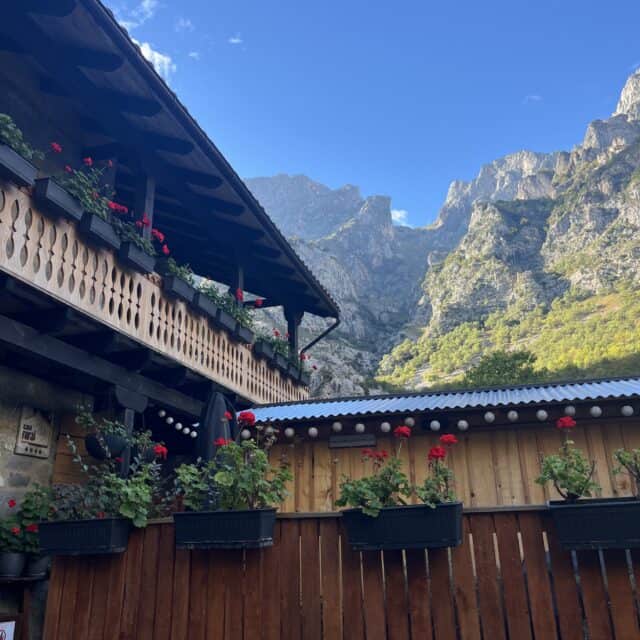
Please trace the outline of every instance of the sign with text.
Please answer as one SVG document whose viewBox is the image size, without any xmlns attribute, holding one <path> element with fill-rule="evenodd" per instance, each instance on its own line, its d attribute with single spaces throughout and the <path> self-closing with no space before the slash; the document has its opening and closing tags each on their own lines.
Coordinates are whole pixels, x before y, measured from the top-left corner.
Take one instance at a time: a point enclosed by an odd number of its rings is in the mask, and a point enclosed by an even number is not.
<svg viewBox="0 0 640 640">
<path fill-rule="evenodd" d="M 4 621 L 0 623 L 0 640 L 14 640 L 16 621 Z"/>
<path fill-rule="evenodd" d="M 22 410 L 15 449 L 15 454 L 41 458 L 48 458 L 50 450 L 53 429 L 51 424 L 42 413 L 30 407 L 24 406 Z"/>
</svg>

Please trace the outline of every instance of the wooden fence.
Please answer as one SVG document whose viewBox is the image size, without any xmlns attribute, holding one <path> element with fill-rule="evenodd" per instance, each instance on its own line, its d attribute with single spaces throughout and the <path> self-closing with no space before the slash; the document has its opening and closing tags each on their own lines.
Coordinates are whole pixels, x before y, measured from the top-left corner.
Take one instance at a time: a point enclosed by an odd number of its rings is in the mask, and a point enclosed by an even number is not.
<svg viewBox="0 0 640 640">
<path fill-rule="evenodd" d="M 463 545 L 455 549 L 354 553 L 347 544 L 337 515 L 279 518 L 274 547 L 265 550 L 215 552 L 175 550 L 173 524 L 157 524 L 132 534 L 127 552 L 114 558 L 56 558 L 51 575 L 44 640 L 68 639 L 89 640 L 223 640 L 411 640 L 636 640 L 640 637 L 639 608 L 640 551 L 565 552 L 558 547 L 552 524 L 543 509 L 465 513 Z"/>
</svg>

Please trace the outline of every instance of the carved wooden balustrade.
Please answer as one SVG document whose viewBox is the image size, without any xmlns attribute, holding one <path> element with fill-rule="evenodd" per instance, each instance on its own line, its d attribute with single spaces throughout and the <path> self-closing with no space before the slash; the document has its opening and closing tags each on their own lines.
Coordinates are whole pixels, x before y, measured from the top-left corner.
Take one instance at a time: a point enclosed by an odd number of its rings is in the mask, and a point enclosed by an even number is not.
<svg viewBox="0 0 640 640">
<path fill-rule="evenodd" d="M 154 274 L 144 276 L 121 265 L 111 251 L 99 248 L 87 242 L 78 232 L 75 224 L 62 218 L 54 219 L 41 212 L 37 203 L 27 194 L 11 184 L 3 183 L 0 187 L 0 269 L 56 299 L 216 382 L 256 403 L 278 402 L 305 399 L 309 390 L 302 384 L 271 368 L 263 361 L 254 356 L 248 346 L 231 340 L 226 332 L 211 326 L 207 318 L 180 301 L 168 297 L 162 292 L 160 276 Z"/>
</svg>

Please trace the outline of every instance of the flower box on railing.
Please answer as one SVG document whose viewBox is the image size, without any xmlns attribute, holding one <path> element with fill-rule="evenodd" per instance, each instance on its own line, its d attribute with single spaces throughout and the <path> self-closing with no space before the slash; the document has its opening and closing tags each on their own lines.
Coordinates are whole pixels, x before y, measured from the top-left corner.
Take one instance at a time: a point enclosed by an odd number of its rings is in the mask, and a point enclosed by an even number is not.
<svg viewBox="0 0 640 640">
<path fill-rule="evenodd" d="M 201 291 L 197 291 L 194 297 L 194 306 L 200 311 L 211 318 L 213 320 L 215 320 L 219 310 L 218 306 L 207 296 Z"/>
<path fill-rule="evenodd" d="M 81 520 L 67 520 L 43 522 L 39 523 L 39 540 L 41 552 L 50 555 L 90 555 L 120 553 L 124 552 L 127 546 L 131 524 L 128 519 L 120 518 L 105 518 L 103 519 Z"/>
<path fill-rule="evenodd" d="M 288 364 L 287 371 L 288 375 L 296 380 L 299 379 L 300 373 L 300 367 L 296 364 L 290 361 Z"/>
<path fill-rule="evenodd" d="M 174 514 L 176 547 L 192 549 L 222 549 L 255 548 L 267 547 L 273 545 L 273 532 L 276 515 L 276 509 L 267 508 L 248 510 L 224 510 L 200 512 L 183 512 Z"/>
<path fill-rule="evenodd" d="M 32 186 L 37 174 L 37 169 L 29 162 L 7 145 L 0 144 L 0 173 L 20 186 Z"/>
<path fill-rule="evenodd" d="M 272 345 L 267 342 L 263 340 L 257 340 L 254 345 L 253 351 L 255 355 L 264 359 L 268 361 L 274 359 L 274 350 Z"/>
<path fill-rule="evenodd" d="M 133 243 L 128 241 L 121 243 L 118 253 L 118 258 L 126 265 L 144 274 L 153 272 L 155 265 L 155 257 L 149 255 Z"/>
<path fill-rule="evenodd" d="M 275 353 L 275 363 L 277 368 L 286 373 L 288 372 L 289 362 L 288 358 L 280 353 Z"/>
<path fill-rule="evenodd" d="M 254 332 L 249 328 L 237 322 L 236 328 L 234 332 L 233 336 L 242 342 L 248 344 L 252 344 L 255 337 Z"/>
<path fill-rule="evenodd" d="M 221 328 L 227 331 L 233 335 L 236 330 L 238 323 L 235 318 L 221 308 L 218 308 L 215 318 L 215 323 Z"/>
<path fill-rule="evenodd" d="M 182 300 L 187 303 L 192 303 L 196 294 L 196 290 L 187 282 L 178 276 L 169 274 L 163 276 L 162 284 L 163 290 L 168 296 Z"/>
<path fill-rule="evenodd" d="M 95 214 L 85 211 L 80 222 L 79 229 L 89 240 L 101 246 L 117 251 L 120 246 L 120 241 L 115 231 L 112 226 L 108 221 L 104 220 Z"/>
<path fill-rule="evenodd" d="M 364 514 L 360 508 L 348 509 L 341 513 L 347 532 L 349 543 L 356 550 L 406 549 L 421 548 L 438 548 L 458 546 L 462 541 L 462 502 L 450 502 L 439 504 L 434 507 L 425 504 L 382 508 L 376 518 Z"/>
<path fill-rule="evenodd" d="M 80 221 L 83 215 L 83 209 L 78 200 L 61 187 L 51 178 L 43 178 L 35 181 L 34 195 L 37 200 L 45 205 L 49 211 L 55 215 L 62 215 L 77 222 Z"/>
<path fill-rule="evenodd" d="M 309 386 L 311 382 L 311 375 L 309 372 L 305 371 L 301 371 L 299 379 L 301 383 L 305 386 Z"/>
<path fill-rule="evenodd" d="M 582 499 L 575 502 L 559 501 L 549 501 L 549 507 L 555 526 L 558 539 L 564 549 L 587 549 L 610 548 L 623 549 L 640 547 L 640 500 L 636 498 L 603 498 L 601 499 Z"/>
</svg>

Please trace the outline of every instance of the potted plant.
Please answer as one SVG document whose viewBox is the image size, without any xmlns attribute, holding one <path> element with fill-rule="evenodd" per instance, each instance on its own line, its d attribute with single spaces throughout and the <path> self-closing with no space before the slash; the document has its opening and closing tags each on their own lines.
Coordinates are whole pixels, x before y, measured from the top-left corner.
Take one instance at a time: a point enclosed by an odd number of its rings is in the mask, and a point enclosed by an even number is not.
<svg viewBox="0 0 640 640">
<path fill-rule="evenodd" d="M 196 292 L 194 299 L 194 306 L 206 315 L 213 321 L 215 321 L 219 310 L 218 302 L 220 295 L 215 286 L 210 283 L 202 283 Z"/>
<path fill-rule="evenodd" d="M 50 556 L 41 553 L 39 541 L 39 522 L 45 519 L 50 515 L 52 503 L 52 493 L 50 488 L 39 485 L 36 485 L 25 493 L 21 503 L 18 516 L 24 537 L 24 547 L 27 554 L 24 572 L 25 577 L 40 578 L 46 576 L 50 565 Z"/>
<path fill-rule="evenodd" d="M 589 461 L 579 449 L 575 448 L 575 443 L 571 438 L 571 433 L 577 424 L 572 417 L 565 416 L 556 421 L 556 427 L 563 432 L 563 442 L 558 453 L 542 457 L 541 473 L 536 482 L 542 485 L 552 483 L 562 500 L 552 500 L 548 503 L 560 543 L 565 549 L 626 548 L 634 539 L 640 543 L 637 521 L 637 512 L 633 508 L 637 502 L 617 499 L 588 499 L 601 487 L 593 480 L 595 469 L 595 461 Z M 625 526 L 621 513 L 628 508 L 633 521 Z"/>
<path fill-rule="evenodd" d="M 17 126 L 9 115 L 0 113 L 0 172 L 20 186 L 32 186 L 38 171 L 31 161 L 43 158 L 43 154 L 35 149 L 24 140 L 22 132 Z"/>
<path fill-rule="evenodd" d="M 112 219 L 112 224 L 117 236 L 120 240 L 120 246 L 118 252 L 118 259 L 127 266 L 136 270 L 144 274 L 154 271 L 157 253 L 152 240 L 143 237 L 140 232 L 145 223 L 150 224 L 147 216 L 144 213 L 142 219 L 134 223 L 133 221 L 116 218 Z"/>
<path fill-rule="evenodd" d="M 176 261 L 172 258 L 167 258 L 156 263 L 156 267 L 158 271 L 163 277 L 162 284 L 163 290 L 168 296 L 180 299 L 189 304 L 193 302 L 196 293 L 195 286 L 195 276 L 189 265 L 178 265 Z"/>
<path fill-rule="evenodd" d="M 205 549 L 218 548 L 258 548 L 272 545 L 276 510 L 273 506 L 283 501 L 287 494 L 284 485 L 293 478 L 284 460 L 276 469 L 269 464 L 267 450 L 276 438 L 272 428 L 268 434 L 260 426 L 254 437 L 237 442 L 220 438 L 215 441 L 217 449 L 213 459 L 209 461 L 200 460 L 193 464 L 181 465 L 176 471 L 176 490 L 185 510 L 174 514 L 176 547 Z M 238 418 L 240 427 L 246 430 L 255 420 L 250 412 L 242 412 Z"/>
<path fill-rule="evenodd" d="M 120 456 L 127 445 L 131 443 L 126 427 L 117 421 L 110 420 L 106 418 L 101 419 L 99 423 L 88 410 L 82 409 L 76 418 L 76 422 L 86 430 L 85 440 L 85 446 L 88 454 L 97 460 L 101 461 Z"/>
<path fill-rule="evenodd" d="M 8 516 L 0 520 L 0 578 L 15 578 L 21 576 L 25 565 L 26 559 L 24 541 L 24 533 L 18 515 L 15 510 L 17 503 L 15 499 L 12 498 L 7 501 L 9 512 Z"/>
<path fill-rule="evenodd" d="M 459 545 L 462 540 L 462 503 L 455 500 L 452 485 L 452 472 L 444 463 L 448 447 L 458 442 L 453 434 L 444 434 L 440 439 L 442 446 L 433 447 L 428 454 L 429 475 L 421 487 L 412 487 L 407 477 L 403 472 L 399 456 L 390 457 L 385 450 L 364 449 L 362 453 L 364 459 L 372 464 L 372 474 L 356 480 L 345 478 L 340 486 L 341 494 L 336 505 L 352 507 L 343 511 L 342 515 L 350 544 L 357 550 L 369 550 L 449 547 Z M 410 437 L 412 429 L 402 424 L 393 431 L 399 442 L 398 454 L 404 440 Z M 409 505 L 406 500 L 415 494 L 424 504 Z"/>
</svg>

